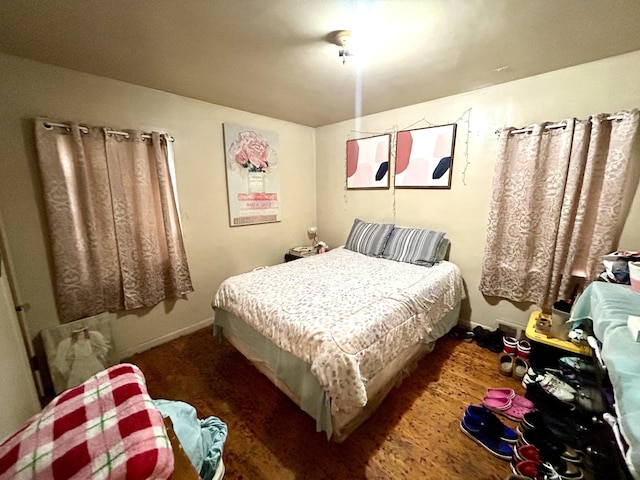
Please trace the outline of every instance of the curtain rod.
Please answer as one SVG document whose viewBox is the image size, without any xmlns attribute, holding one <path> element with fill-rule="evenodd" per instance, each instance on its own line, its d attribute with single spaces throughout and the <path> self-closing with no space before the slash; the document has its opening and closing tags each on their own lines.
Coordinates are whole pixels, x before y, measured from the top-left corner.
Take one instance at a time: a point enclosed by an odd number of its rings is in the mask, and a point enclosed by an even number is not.
<svg viewBox="0 0 640 480">
<path fill-rule="evenodd" d="M 554 124 L 548 125 L 544 127 L 545 130 L 549 130 L 561 128 L 566 128 L 566 122 L 561 122 Z M 511 131 L 510 134 L 514 134 L 529 133 L 533 131 L 533 127 L 527 127 Z M 613 115 L 606 117 L 606 120 L 611 121 L 624 119 L 624 115 L 620 114 L 621 115 Z M 497 136 L 501 130 L 499 129 L 494 132 Z"/>
<path fill-rule="evenodd" d="M 54 127 L 59 127 L 69 129 L 71 125 L 62 123 L 48 122 L 48 121 L 44 123 L 45 128 Z M 127 139 L 130 136 L 128 132 L 106 129 L 106 133 L 108 134 L 125 136 Z M 83 133 L 88 133 L 89 131 L 88 127 L 79 124 L 79 130 Z M 146 139 L 151 139 L 151 134 L 141 134 L 141 138 Z M 168 134 L 164 134 L 170 142 L 174 142 L 174 138 Z"/>
</svg>

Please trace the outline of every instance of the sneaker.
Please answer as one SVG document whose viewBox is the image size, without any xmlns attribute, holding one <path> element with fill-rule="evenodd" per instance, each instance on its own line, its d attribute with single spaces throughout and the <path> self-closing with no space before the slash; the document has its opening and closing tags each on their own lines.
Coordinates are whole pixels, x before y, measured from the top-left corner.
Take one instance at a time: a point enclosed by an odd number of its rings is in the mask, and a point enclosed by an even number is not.
<svg viewBox="0 0 640 480">
<path fill-rule="evenodd" d="M 473 330 L 475 336 L 476 342 L 480 347 L 488 349 L 495 353 L 500 353 L 503 349 L 503 340 L 504 332 L 499 329 L 492 331 L 487 330 L 480 326 L 476 326 Z"/>
<path fill-rule="evenodd" d="M 465 418 L 469 417 L 473 423 L 483 425 L 490 430 L 496 431 L 500 439 L 508 443 L 516 443 L 518 436 L 517 432 L 513 429 L 503 424 L 498 417 L 485 407 L 483 406 L 469 405 L 465 411 Z"/>
<path fill-rule="evenodd" d="M 581 424 L 577 419 L 569 418 L 565 415 L 557 415 L 547 410 L 538 410 L 525 415 L 518 427 L 518 431 L 521 435 L 526 430 L 547 428 L 559 439 L 576 450 L 581 451 L 585 448 L 588 436 L 589 428 Z"/>
<path fill-rule="evenodd" d="M 539 473 L 537 464 L 530 460 L 518 461 L 514 458 L 511 462 L 511 468 L 513 473 L 517 475 L 521 475 L 530 478 L 537 478 Z"/>
<path fill-rule="evenodd" d="M 541 478 L 548 480 L 580 480 L 584 478 L 584 474 L 581 468 L 575 465 L 564 462 L 560 462 L 559 464 L 553 464 L 548 462 L 544 462 L 539 468 L 539 474 Z"/>
<path fill-rule="evenodd" d="M 486 427 L 469 416 L 465 416 L 460 423 L 460 428 L 463 433 L 480 445 L 496 457 L 506 461 L 510 461 L 513 455 L 513 451 L 511 447 L 501 439 L 499 434 L 496 434 L 495 430 Z"/>
<path fill-rule="evenodd" d="M 547 462 L 543 462 L 543 464 L 538 467 L 539 478 L 546 480 L 561 480 L 559 475 L 555 469 L 551 464 Z"/>
<path fill-rule="evenodd" d="M 535 383 L 539 384 L 544 390 L 559 399 L 566 402 L 572 402 L 575 398 L 576 390 L 558 377 L 554 372 L 560 372 L 559 370 L 545 369 L 541 370 L 537 369 L 529 368 L 526 375 L 523 378 L 522 383 L 525 388 L 530 384 Z"/>
<path fill-rule="evenodd" d="M 527 460 L 533 462 L 537 465 L 543 464 L 542 462 L 538 448 L 534 445 L 530 444 L 522 444 L 514 449 L 514 461 L 522 462 Z"/>
<path fill-rule="evenodd" d="M 510 355 L 516 355 L 517 351 L 518 341 L 515 337 L 508 336 L 504 336 L 503 339 L 503 352 Z"/>
<path fill-rule="evenodd" d="M 596 373 L 596 369 L 594 364 L 588 360 L 578 357 L 562 357 L 558 359 L 559 368 L 563 369 L 570 369 L 575 372 L 593 375 L 597 374 Z"/>
<path fill-rule="evenodd" d="M 524 359 L 528 359 L 532 348 L 530 342 L 527 340 L 520 340 L 517 344 L 517 356 Z"/>
<path fill-rule="evenodd" d="M 573 415 L 576 410 L 576 406 L 572 403 L 563 401 L 559 399 L 555 396 L 543 389 L 541 385 L 537 383 L 529 383 L 524 397 L 532 401 L 537 409 L 551 412 L 558 415 Z"/>
<path fill-rule="evenodd" d="M 540 458 L 545 461 L 550 462 L 554 465 L 561 464 L 564 462 L 570 462 L 573 464 L 581 463 L 582 459 L 582 455 L 572 448 L 568 446 L 555 436 L 552 431 L 544 427 L 522 431 L 518 447 L 526 445 L 533 445 L 538 449 Z"/>
</svg>

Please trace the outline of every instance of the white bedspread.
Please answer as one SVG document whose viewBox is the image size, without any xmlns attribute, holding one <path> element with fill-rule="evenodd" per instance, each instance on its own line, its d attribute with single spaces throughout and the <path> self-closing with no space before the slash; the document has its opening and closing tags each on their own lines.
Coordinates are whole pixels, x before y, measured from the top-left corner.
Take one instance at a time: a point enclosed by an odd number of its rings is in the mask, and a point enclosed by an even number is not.
<svg viewBox="0 0 640 480">
<path fill-rule="evenodd" d="M 367 404 L 365 383 L 400 352 L 412 344 L 436 340 L 431 333 L 435 324 L 447 314 L 464 296 L 461 276 L 457 265 L 444 261 L 430 268 L 365 256 L 339 247 L 326 253 L 230 277 L 221 284 L 214 298 L 213 305 L 236 315 L 278 346 L 311 365 L 311 370 L 332 400 L 332 412 L 341 411 L 347 412 Z"/>
</svg>

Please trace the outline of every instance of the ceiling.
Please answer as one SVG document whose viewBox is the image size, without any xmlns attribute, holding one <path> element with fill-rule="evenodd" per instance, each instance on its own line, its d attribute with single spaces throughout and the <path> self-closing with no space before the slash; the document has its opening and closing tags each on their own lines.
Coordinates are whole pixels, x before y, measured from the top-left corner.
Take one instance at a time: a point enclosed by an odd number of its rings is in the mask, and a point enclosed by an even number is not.
<svg viewBox="0 0 640 480">
<path fill-rule="evenodd" d="M 345 0 L 4 0 L 0 4 L 0 52 L 124 81 L 221 105 L 314 127 L 443 97 L 640 49 L 640 0 L 393 0 L 367 1 Z M 361 43 L 358 57 L 349 57 L 343 66 L 337 47 L 328 41 L 330 32 L 348 28 Z"/>
</svg>

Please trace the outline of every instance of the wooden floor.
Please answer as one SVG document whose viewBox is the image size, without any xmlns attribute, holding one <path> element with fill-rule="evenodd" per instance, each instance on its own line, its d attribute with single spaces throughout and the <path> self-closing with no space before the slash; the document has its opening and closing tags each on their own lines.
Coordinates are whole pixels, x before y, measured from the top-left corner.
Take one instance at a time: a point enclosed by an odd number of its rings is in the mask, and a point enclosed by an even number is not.
<svg viewBox="0 0 640 480">
<path fill-rule="evenodd" d="M 327 442 L 325 434 L 315 432 L 315 422 L 275 387 L 226 341 L 214 341 L 211 329 L 207 328 L 132 357 L 127 360 L 140 366 L 145 375 L 151 397 L 185 401 L 196 407 L 200 418 L 215 415 L 227 423 L 229 431 L 223 456 L 227 471 L 225 479 L 279 479 L 505 479 L 510 472 L 508 463 L 494 457 L 459 431 L 459 421 L 467 405 L 480 403 L 487 387 L 511 387 L 521 394 L 524 390 L 517 380 L 498 374 L 497 355 L 475 345 L 447 337 L 439 340 L 434 352 L 423 358 L 415 372 L 388 395 L 378 410 L 342 444 Z"/>
</svg>

